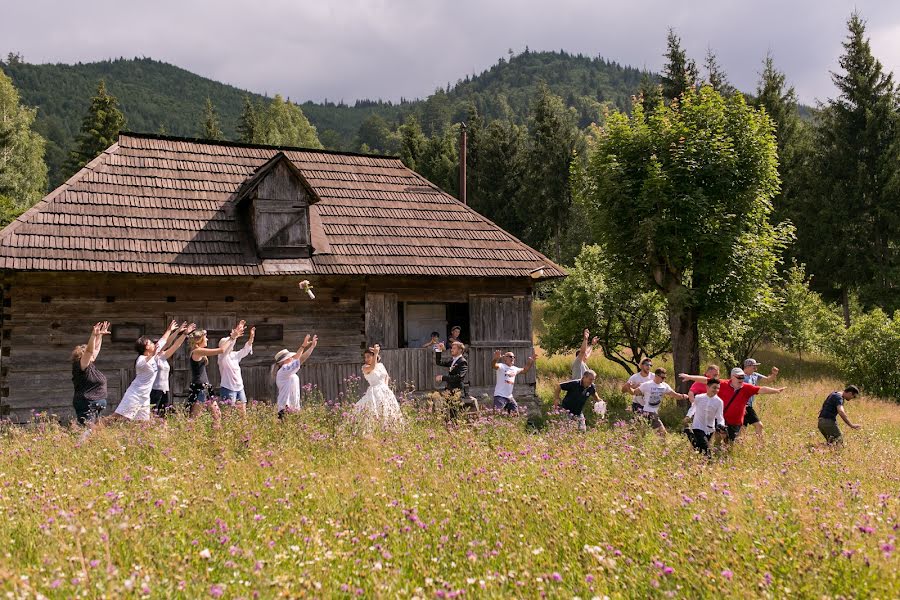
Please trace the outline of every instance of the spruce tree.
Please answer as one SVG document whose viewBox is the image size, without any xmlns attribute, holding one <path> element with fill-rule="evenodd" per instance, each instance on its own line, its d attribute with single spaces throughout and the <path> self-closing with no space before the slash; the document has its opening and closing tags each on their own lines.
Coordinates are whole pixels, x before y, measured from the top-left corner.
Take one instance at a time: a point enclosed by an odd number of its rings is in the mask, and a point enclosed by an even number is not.
<svg viewBox="0 0 900 600">
<path fill-rule="evenodd" d="M 118 107 L 118 101 L 115 97 L 107 93 L 105 82 L 100 79 L 95 96 L 91 100 L 87 113 L 82 122 L 80 133 L 76 140 L 76 148 L 72 151 L 68 165 L 70 174 L 74 173 L 117 141 L 119 132 L 125 127 L 126 119 Z"/>
<path fill-rule="evenodd" d="M 577 125 L 577 118 L 573 110 L 566 107 L 561 98 L 553 94 L 545 83 L 540 83 L 528 124 L 529 138 L 527 156 L 527 191 L 530 201 L 521 205 L 523 219 L 526 223 L 525 238 L 530 244 L 549 254 L 557 261 L 564 261 L 564 237 L 570 228 L 569 221 L 572 205 L 572 193 L 569 174 L 572 162 L 585 149 L 585 140 Z M 576 255 L 580 247 L 573 250 Z"/>
<path fill-rule="evenodd" d="M 218 113 L 210 98 L 206 99 L 203 121 L 201 124 L 202 127 L 201 134 L 204 139 L 215 140 L 220 140 L 224 139 L 224 135 L 221 129 Z"/>
<path fill-rule="evenodd" d="M 260 143 L 259 136 L 260 130 L 259 117 L 259 109 L 249 96 L 244 96 L 242 110 L 237 128 L 238 136 L 239 141 L 243 143 Z"/>
<path fill-rule="evenodd" d="M 45 140 L 32 129 L 36 111 L 21 105 L 19 95 L 10 78 L 0 69 L 0 226 L 4 226 L 14 219 L 22 212 L 40 200 L 46 190 L 47 182 L 47 167 L 44 162 Z"/>
<path fill-rule="evenodd" d="M 714 90 L 724 96 L 729 96 L 735 93 L 736 89 L 729 83 L 726 73 L 719 63 L 715 54 L 711 48 L 708 47 L 704 66 L 707 72 L 707 81 Z"/>
<path fill-rule="evenodd" d="M 900 139 L 898 123 L 898 98 L 892 75 L 884 72 L 881 64 L 874 56 L 865 33 L 865 22 L 854 12 L 848 21 L 848 34 L 840 61 L 841 72 L 831 74 L 839 93 L 823 109 L 815 131 L 815 155 L 804 210 L 808 219 L 798 230 L 798 248 L 812 273 L 815 287 L 839 291 L 845 308 L 845 321 L 849 323 L 849 295 L 857 290 L 864 304 L 877 304 L 892 309 L 900 307 L 900 290 L 897 283 L 900 272 L 900 238 L 898 177 L 900 173 Z"/>
<path fill-rule="evenodd" d="M 666 62 L 661 78 L 663 95 L 666 100 L 671 101 L 678 99 L 687 91 L 696 87 L 698 80 L 698 71 L 695 61 L 687 57 L 686 51 L 682 47 L 680 38 L 675 32 L 673 28 L 668 29 L 667 50 L 665 54 Z"/>
<path fill-rule="evenodd" d="M 427 140 L 424 135 L 417 118 L 411 114 L 400 128 L 400 157 L 403 163 L 410 169 L 414 171 L 419 171 L 422 157 Z"/>
<path fill-rule="evenodd" d="M 645 116 L 649 117 L 658 107 L 663 105 L 663 96 L 661 84 L 656 81 L 647 73 L 643 73 L 641 79 L 640 85 L 636 99 L 640 101 Z"/>
</svg>

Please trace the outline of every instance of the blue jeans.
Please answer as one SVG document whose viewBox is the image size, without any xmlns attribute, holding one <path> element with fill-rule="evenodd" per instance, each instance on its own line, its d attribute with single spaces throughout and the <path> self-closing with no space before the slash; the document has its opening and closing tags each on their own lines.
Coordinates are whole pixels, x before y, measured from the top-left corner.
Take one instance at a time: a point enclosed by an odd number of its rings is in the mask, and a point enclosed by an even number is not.
<svg viewBox="0 0 900 600">
<path fill-rule="evenodd" d="M 510 413 L 518 410 L 518 405 L 514 398 L 508 398 L 500 396 L 493 396 L 493 405 L 495 410 L 505 410 Z"/>
<path fill-rule="evenodd" d="M 247 398 L 244 390 L 236 391 L 230 390 L 224 387 L 220 387 L 220 397 L 221 401 L 226 402 L 240 402 L 245 403 L 247 402 Z"/>
</svg>

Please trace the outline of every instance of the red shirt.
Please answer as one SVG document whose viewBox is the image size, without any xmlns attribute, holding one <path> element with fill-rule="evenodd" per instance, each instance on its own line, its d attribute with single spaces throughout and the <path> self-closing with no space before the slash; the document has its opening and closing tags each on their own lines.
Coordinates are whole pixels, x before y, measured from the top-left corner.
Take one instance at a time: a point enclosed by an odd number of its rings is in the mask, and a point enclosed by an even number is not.
<svg viewBox="0 0 900 600">
<path fill-rule="evenodd" d="M 703 394 L 707 393 L 707 384 L 700 382 L 693 382 L 690 388 L 689 392 L 694 393 L 695 396 L 699 394 Z"/>
<path fill-rule="evenodd" d="M 743 425 L 745 409 L 749 398 L 760 392 L 760 387 L 745 383 L 737 392 L 732 386 L 730 380 L 720 385 L 718 396 L 722 399 L 724 406 L 724 417 L 726 425 L 739 426 Z"/>
</svg>

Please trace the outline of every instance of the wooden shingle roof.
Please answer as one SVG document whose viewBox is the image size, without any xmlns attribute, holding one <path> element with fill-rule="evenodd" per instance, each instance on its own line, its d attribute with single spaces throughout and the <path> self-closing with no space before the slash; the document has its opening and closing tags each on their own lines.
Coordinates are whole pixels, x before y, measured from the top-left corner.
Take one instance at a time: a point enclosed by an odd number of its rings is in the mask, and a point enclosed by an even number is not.
<svg viewBox="0 0 900 600">
<path fill-rule="evenodd" d="M 0 269 L 78 271 L 225 276 L 284 274 L 526 277 L 535 269 L 544 268 L 544 278 L 565 275 L 560 267 L 403 165 L 398 158 L 183 139 L 163 136 L 122 133 L 117 142 L 70 179 L 0 232 Z M 246 225 L 240 219 L 234 203 L 243 184 L 281 151 L 300 172 L 319 200 L 310 206 L 310 222 L 316 250 L 311 259 L 259 259 Z"/>
</svg>

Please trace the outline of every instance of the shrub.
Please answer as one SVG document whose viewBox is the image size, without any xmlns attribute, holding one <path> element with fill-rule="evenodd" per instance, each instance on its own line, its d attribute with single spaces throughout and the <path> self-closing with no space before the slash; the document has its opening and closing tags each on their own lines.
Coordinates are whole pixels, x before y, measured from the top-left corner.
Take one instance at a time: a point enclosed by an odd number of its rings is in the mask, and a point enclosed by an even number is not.
<svg viewBox="0 0 900 600">
<path fill-rule="evenodd" d="M 867 393 L 900 400 L 900 320 L 900 310 L 891 318 L 880 309 L 876 309 L 857 318 L 853 324 L 846 331 L 834 351 L 843 374 L 847 379 L 864 388 Z"/>
</svg>

